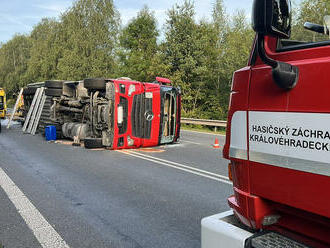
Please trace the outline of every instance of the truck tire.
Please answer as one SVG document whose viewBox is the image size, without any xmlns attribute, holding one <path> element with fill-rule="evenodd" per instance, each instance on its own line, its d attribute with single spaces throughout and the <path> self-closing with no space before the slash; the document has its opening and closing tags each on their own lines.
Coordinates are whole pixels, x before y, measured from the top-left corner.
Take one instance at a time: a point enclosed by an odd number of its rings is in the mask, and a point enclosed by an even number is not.
<svg viewBox="0 0 330 248">
<path fill-rule="evenodd" d="M 118 77 L 120 78 L 116 78 L 116 80 L 127 80 L 132 81 L 132 79 L 128 77 Z"/>
<path fill-rule="evenodd" d="M 102 138 L 87 138 L 87 136 L 84 140 L 84 145 L 86 149 L 103 148 L 102 142 Z"/>
<path fill-rule="evenodd" d="M 63 87 L 63 81 L 53 80 L 49 80 L 45 81 L 45 87 L 47 88 L 62 89 Z"/>
<path fill-rule="evenodd" d="M 52 88 L 48 88 L 46 89 L 45 90 L 45 95 L 47 96 L 51 96 L 58 97 L 62 95 L 62 89 Z"/>
<path fill-rule="evenodd" d="M 105 85 L 106 82 L 105 79 L 99 78 L 91 78 L 89 79 L 84 79 L 84 87 L 91 90 L 101 90 L 105 89 L 106 86 Z"/>
<path fill-rule="evenodd" d="M 28 95 L 34 95 L 37 89 L 37 87 L 26 87 L 28 88 L 24 88 L 23 91 L 23 95 L 27 96 Z"/>
</svg>

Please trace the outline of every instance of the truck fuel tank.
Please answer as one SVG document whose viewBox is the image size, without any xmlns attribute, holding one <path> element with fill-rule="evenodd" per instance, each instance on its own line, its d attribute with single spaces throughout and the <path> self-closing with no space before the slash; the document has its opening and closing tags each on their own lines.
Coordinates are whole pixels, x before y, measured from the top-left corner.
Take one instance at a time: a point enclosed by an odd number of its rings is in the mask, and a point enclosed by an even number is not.
<svg viewBox="0 0 330 248">
<path fill-rule="evenodd" d="M 84 140 L 89 133 L 89 128 L 87 124 L 78 123 L 72 122 L 67 122 L 62 125 L 62 130 L 63 136 L 67 138 L 74 139 L 74 137 L 78 137 L 80 140 Z"/>
</svg>

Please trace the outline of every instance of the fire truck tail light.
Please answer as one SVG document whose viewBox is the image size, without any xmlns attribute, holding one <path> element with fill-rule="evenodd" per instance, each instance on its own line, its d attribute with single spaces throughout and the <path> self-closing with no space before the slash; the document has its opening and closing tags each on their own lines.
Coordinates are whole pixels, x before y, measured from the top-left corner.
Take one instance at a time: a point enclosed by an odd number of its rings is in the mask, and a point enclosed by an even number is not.
<svg viewBox="0 0 330 248">
<path fill-rule="evenodd" d="M 281 216 L 279 215 L 266 215 L 268 216 L 264 216 L 262 223 L 265 226 L 267 226 L 271 225 L 276 224 Z"/>
</svg>

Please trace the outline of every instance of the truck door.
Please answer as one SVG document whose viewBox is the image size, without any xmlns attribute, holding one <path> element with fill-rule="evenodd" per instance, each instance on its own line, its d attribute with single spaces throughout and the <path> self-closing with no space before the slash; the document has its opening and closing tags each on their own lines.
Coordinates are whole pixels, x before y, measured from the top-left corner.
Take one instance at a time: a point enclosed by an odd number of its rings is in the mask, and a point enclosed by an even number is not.
<svg viewBox="0 0 330 248">
<path fill-rule="evenodd" d="M 250 190 L 251 194 L 276 202 L 324 216 L 330 217 L 330 203 L 328 198 L 330 187 L 330 104 L 329 96 L 330 88 L 329 72 L 330 68 L 330 41 L 310 43 L 278 41 L 274 38 L 266 37 L 265 48 L 267 55 L 273 59 L 289 63 L 299 68 L 299 79 L 297 85 L 292 90 L 282 90 L 274 82 L 271 75 L 271 68 L 258 59 L 252 69 L 249 104 L 248 119 L 249 164 Z"/>
</svg>

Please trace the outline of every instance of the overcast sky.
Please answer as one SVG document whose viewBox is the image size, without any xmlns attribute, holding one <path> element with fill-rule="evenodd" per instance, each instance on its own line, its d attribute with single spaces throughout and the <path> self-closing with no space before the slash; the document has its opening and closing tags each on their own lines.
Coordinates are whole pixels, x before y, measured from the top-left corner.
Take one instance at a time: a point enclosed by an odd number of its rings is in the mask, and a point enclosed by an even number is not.
<svg viewBox="0 0 330 248">
<path fill-rule="evenodd" d="M 75 0 L 0 0 L 0 42 L 5 42 L 11 39 L 11 38 L 15 33 L 28 34 L 37 23 L 44 17 L 57 17 L 69 7 L 70 7 Z M 158 21 L 159 29 L 163 25 L 166 18 L 166 10 L 170 9 L 176 3 L 181 4 L 184 0 L 145 0 L 141 1 L 137 0 L 114 0 L 115 5 L 121 15 L 121 19 L 124 26 L 145 4 L 154 12 Z M 250 16 L 252 0 L 224 0 L 225 5 L 227 12 L 232 14 L 238 9 L 244 9 L 247 16 Z M 196 18 L 210 18 L 213 4 L 215 0 L 195 0 Z"/>
</svg>

